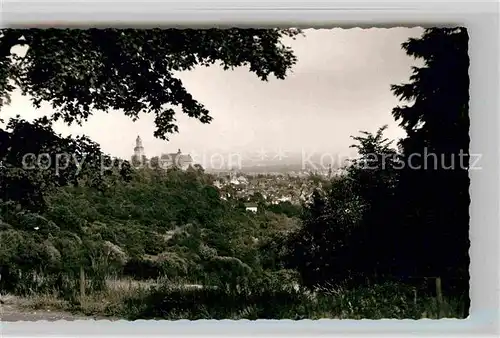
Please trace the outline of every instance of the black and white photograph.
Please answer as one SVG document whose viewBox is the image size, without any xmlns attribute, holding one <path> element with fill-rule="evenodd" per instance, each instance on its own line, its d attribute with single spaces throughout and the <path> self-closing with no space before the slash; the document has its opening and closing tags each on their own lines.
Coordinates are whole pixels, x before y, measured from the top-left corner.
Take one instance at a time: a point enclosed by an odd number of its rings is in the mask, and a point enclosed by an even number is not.
<svg viewBox="0 0 500 338">
<path fill-rule="evenodd" d="M 406 27 L 377 28 L 93 28 L 0 29 L 0 321 L 116 320 L 289 319 L 463 319 L 469 317 L 470 172 L 481 169 L 482 156 L 470 152 L 469 83 L 469 31 L 462 26 Z"/>
</svg>

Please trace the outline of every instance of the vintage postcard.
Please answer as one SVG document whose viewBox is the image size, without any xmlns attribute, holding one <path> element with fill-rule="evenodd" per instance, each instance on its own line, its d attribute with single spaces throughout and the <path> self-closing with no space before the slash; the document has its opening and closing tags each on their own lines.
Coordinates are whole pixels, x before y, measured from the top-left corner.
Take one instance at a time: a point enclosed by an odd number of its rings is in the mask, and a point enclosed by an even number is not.
<svg viewBox="0 0 500 338">
<path fill-rule="evenodd" d="M 0 29 L 0 293 L 2 321 L 81 319 L 135 320 L 140 319 L 187 320 L 210 319 L 415 319 L 466 318 L 469 314 L 469 173 L 481 158 L 469 152 L 469 36 L 465 27 L 396 28 L 271 29 Z"/>
</svg>

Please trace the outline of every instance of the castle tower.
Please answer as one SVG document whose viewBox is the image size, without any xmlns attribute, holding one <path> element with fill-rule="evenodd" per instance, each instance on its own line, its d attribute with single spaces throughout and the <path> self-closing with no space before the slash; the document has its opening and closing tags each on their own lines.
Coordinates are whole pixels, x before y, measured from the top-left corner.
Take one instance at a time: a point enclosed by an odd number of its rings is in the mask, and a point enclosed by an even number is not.
<svg viewBox="0 0 500 338">
<path fill-rule="evenodd" d="M 142 141 L 140 137 L 141 136 L 137 136 L 136 141 L 136 146 L 134 149 L 134 157 L 137 159 L 142 160 L 142 159 L 144 155 L 144 149 L 142 145 Z"/>
</svg>

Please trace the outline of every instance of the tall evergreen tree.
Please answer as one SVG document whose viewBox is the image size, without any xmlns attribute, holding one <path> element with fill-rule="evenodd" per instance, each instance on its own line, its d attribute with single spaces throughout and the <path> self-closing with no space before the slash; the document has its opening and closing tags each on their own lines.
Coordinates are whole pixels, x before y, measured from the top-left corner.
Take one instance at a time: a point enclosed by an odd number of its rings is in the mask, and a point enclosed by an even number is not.
<svg viewBox="0 0 500 338">
<path fill-rule="evenodd" d="M 469 90 L 469 78 L 468 35 L 465 28 L 434 28 L 426 30 L 420 39 L 411 39 L 402 45 L 407 54 L 424 61 L 424 67 L 414 67 L 409 83 L 392 86 L 393 92 L 401 99 L 410 103 L 406 106 L 396 107 L 392 114 L 408 134 L 401 142 L 406 166 L 401 175 L 398 187 L 397 200 L 401 203 L 393 209 L 399 211 L 400 265 L 401 271 L 407 274 L 430 276 L 447 276 L 468 279 L 469 219 L 469 187 L 468 166 L 469 144 L 469 117 L 468 112 Z"/>
</svg>

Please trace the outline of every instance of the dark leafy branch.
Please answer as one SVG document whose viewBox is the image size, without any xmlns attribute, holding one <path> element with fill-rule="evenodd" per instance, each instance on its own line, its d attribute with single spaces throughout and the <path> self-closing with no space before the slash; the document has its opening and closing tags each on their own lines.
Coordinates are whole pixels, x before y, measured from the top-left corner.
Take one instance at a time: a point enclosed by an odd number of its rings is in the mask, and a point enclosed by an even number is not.
<svg viewBox="0 0 500 338">
<path fill-rule="evenodd" d="M 94 110 L 121 110 L 133 119 L 137 119 L 140 112 L 154 114 L 156 127 L 155 136 L 167 140 L 167 134 L 179 131 L 175 121 L 175 107 L 179 107 L 183 113 L 204 123 L 209 123 L 212 119 L 207 109 L 186 90 L 181 80 L 175 77 L 175 72 L 190 70 L 197 66 L 207 66 L 219 63 L 225 70 L 245 66 L 265 82 L 272 75 L 279 79 L 283 79 L 296 60 L 290 48 L 282 44 L 281 38 L 285 36 L 295 37 L 300 31 L 275 29 L 243 29 L 234 28 L 201 30 L 155 29 L 148 30 L 130 29 L 90 29 L 86 30 L 66 29 L 37 29 L 21 30 L 5 29 L 1 31 L 0 42 L 0 97 L 7 98 L 14 88 L 13 84 L 17 85 L 24 94 L 29 94 L 35 107 L 39 107 L 42 102 L 49 102 L 54 110 L 53 118 L 68 123 L 80 123 L 88 118 Z M 16 46 L 27 46 L 26 55 L 15 55 L 11 49 Z"/>
</svg>

